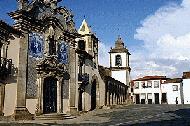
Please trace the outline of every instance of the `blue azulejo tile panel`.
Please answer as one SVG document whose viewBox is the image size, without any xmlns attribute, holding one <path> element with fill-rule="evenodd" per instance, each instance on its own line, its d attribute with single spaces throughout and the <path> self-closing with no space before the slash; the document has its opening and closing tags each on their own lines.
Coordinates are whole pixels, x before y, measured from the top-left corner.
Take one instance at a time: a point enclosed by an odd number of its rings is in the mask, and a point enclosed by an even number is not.
<svg viewBox="0 0 190 126">
<path fill-rule="evenodd" d="M 42 35 L 38 33 L 30 33 L 29 36 L 29 55 L 35 58 L 42 58 L 43 54 L 43 49 L 44 39 L 43 35 Z"/>
<path fill-rule="evenodd" d="M 58 55 L 58 58 L 59 62 L 63 64 L 67 64 L 68 62 L 68 48 L 69 48 L 68 44 L 67 44 L 63 41 L 59 43 L 58 46 L 58 53 L 57 51 Z"/>
</svg>

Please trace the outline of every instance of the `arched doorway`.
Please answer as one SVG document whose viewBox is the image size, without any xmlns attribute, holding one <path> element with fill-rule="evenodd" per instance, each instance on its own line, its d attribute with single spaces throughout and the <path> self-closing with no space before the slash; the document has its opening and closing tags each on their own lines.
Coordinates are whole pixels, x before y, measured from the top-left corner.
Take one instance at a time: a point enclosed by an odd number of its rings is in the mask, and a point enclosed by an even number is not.
<svg viewBox="0 0 190 126">
<path fill-rule="evenodd" d="M 53 77 L 48 77 L 44 79 L 43 90 L 43 113 L 53 113 L 57 112 L 57 79 Z"/>
<path fill-rule="evenodd" d="M 94 79 L 93 83 L 92 81 L 91 94 L 91 110 L 94 110 L 96 107 L 96 79 Z"/>
</svg>

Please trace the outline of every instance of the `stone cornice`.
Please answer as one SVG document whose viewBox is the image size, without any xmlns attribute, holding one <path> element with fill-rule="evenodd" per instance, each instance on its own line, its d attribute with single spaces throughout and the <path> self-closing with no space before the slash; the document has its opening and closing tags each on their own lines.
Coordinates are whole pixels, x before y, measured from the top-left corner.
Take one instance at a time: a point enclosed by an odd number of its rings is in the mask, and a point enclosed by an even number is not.
<svg viewBox="0 0 190 126">
<path fill-rule="evenodd" d="M 124 48 L 119 49 L 113 48 L 112 48 L 109 53 L 124 53 L 124 52 L 128 54 L 128 55 L 132 55 L 128 52 L 128 49 Z"/>
<path fill-rule="evenodd" d="M 110 69 L 114 71 L 125 70 L 129 70 L 130 72 L 131 68 L 129 67 L 111 67 Z"/>
<path fill-rule="evenodd" d="M 14 25 L 15 28 L 20 30 L 23 31 L 41 31 L 43 28 L 43 22 L 39 20 L 33 19 L 27 11 L 23 10 L 18 10 L 20 11 L 11 12 L 9 13 L 9 17 L 10 15 L 12 19 L 16 20 L 16 23 Z"/>
</svg>

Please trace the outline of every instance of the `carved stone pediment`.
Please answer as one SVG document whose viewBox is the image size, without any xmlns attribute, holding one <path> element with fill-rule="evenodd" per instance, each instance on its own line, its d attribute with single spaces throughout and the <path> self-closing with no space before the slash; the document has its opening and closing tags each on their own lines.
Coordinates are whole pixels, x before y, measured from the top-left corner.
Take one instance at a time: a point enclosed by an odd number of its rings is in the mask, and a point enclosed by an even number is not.
<svg viewBox="0 0 190 126">
<path fill-rule="evenodd" d="M 67 71 L 66 70 L 66 65 L 62 64 L 59 64 L 59 61 L 58 61 L 56 56 L 50 56 L 48 57 L 47 57 L 42 61 L 38 64 L 37 65 L 36 69 L 38 73 L 38 74 L 43 75 L 47 75 L 62 77 L 66 77 L 66 75 L 68 79 L 70 78 Z"/>
<path fill-rule="evenodd" d="M 57 19 L 56 21 L 60 23 L 64 29 L 65 30 L 72 29 L 74 31 L 73 29 L 75 29 L 73 18 L 73 15 L 70 10 L 69 10 L 65 7 L 59 7 L 58 8 L 57 3 L 63 0 L 41 0 L 37 1 L 37 0 L 36 1 L 32 3 L 34 4 L 29 5 L 29 7 L 28 11 L 30 14 L 34 19 L 42 21 L 46 24 L 47 20 L 50 19 Z M 56 20 L 51 20 L 54 21 Z"/>
<path fill-rule="evenodd" d="M 58 7 L 56 4 L 62 0 L 33 0 L 24 3 L 19 6 L 24 6 L 14 12 L 9 13 L 9 14 L 12 18 L 16 20 L 15 28 L 22 29 L 28 31 L 38 31 L 45 32 L 42 30 L 45 30 L 48 25 L 53 23 L 57 27 L 58 27 L 63 31 L 69 31 L 70 33 L 77 32 L 75 28 L 75 24 L 73 20 L 73 16 L 70 10 L 69 10 L 64 7 Z M 23 0 L 19 0 L 20 3 Z"/>
</svg>

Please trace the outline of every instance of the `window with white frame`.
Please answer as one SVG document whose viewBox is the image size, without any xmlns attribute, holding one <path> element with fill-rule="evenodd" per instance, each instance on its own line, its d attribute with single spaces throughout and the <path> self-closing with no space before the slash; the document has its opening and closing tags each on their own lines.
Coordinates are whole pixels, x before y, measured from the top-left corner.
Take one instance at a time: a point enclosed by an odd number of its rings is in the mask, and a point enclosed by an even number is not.
<svg viewBox="0 0 190 126">
<path fill-rule="evenodd" d="M 142 99 L 146 99 L 146 94 L 145 93 L 141 93 L 140 98 Z"/>
<path fill-rule="evenodd" d="M 141 83 L 142 88 L 146 88 L 145 82 L 143 80 Z"/>
<path fill-rule="evenodd" d="M 178 91 L 178 85 L 173 85 L 172 88 L 173 86 L 173 91 Z"/>
<path fill-rule="evenodd" d="M 139 89 L 139 82 L 135 82 L 135 89 Z"/>
<path fill-rule="evenodd" d="M 154 81 L 154 88 L 159 88 L 159 81 Z"/>
<path fill-rule="evenodd" d="M 152 93 L 148 93 L 147 95 L 148 99 L 152 99 Z"/>
<path fill-rule="evenodd" d="M 152 81 L 147 81 L 147 84 L 148 88 L 152 88 Z"/>
</svg>

